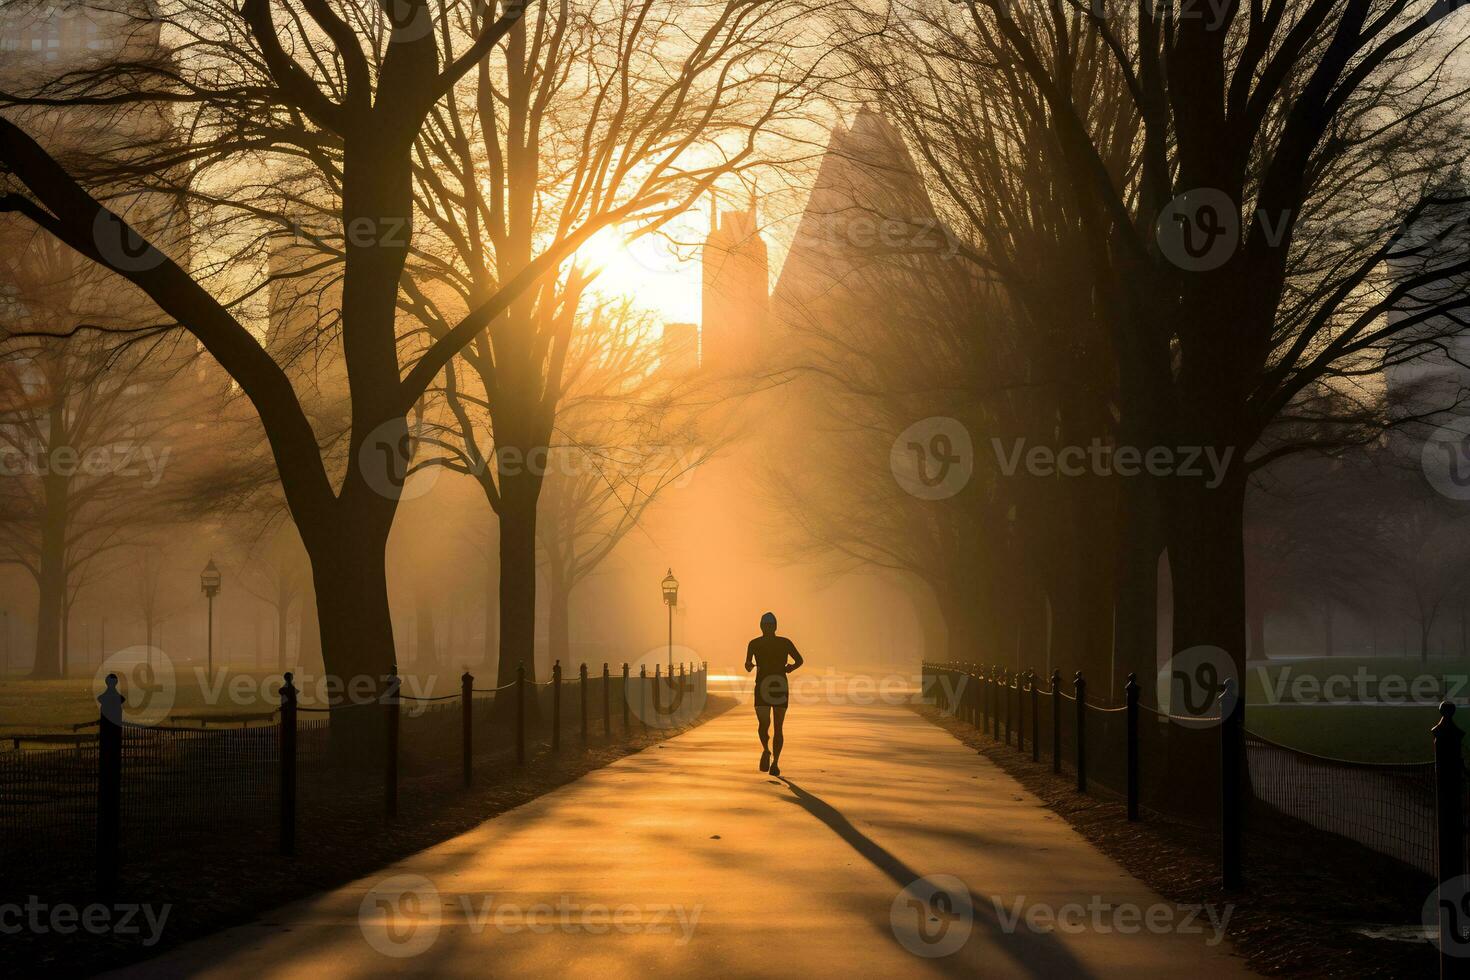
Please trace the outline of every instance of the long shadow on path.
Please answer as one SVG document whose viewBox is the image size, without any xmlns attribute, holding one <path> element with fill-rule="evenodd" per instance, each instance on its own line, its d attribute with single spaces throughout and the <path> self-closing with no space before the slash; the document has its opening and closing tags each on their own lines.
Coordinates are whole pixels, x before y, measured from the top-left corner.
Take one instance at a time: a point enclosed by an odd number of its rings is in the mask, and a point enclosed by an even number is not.
<svg viewBox="0 0 1470 980">
<path fill-rule="evenodd" d="M 1003 927 L 994 908 L 981 906 L 972 895 L 971 905 L 975 922 L 988 928 L 998 937 L 997 948 L 1012 960 L 1019 969 L 1032 976 L 1047 978 L 1061 977 L 1084 978 L 1093 976 L 1053 934 L 1026 931 L 1019 927 L 1007 932 Z M 895 855 L 857 829 L 840 811 L 785 777 L 777 777 L 795 794 L 791 800 L 821 821 L 900 888 L 905 889 L 922 877 Z M 943 973 L 972 978 L 980 966 L 979 946 L 967 942 L 958 955 L 938 958 L 930 962 Z"/>
</svg>

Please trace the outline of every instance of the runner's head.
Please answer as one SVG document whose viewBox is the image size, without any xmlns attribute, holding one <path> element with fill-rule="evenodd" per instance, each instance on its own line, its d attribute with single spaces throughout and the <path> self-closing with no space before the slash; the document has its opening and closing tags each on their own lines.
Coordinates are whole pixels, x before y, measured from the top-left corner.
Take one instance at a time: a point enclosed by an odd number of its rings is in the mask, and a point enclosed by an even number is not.
<svg viewBox="0 0 1470 980">
<path fill-rule="evenodd" d="M 760 620 L 760 626 L 761 630 L 764 635 L 773 635 L 776 629 L 777 621 L 774 613 L 768 611 L 763 614 Z"/>
</svg>

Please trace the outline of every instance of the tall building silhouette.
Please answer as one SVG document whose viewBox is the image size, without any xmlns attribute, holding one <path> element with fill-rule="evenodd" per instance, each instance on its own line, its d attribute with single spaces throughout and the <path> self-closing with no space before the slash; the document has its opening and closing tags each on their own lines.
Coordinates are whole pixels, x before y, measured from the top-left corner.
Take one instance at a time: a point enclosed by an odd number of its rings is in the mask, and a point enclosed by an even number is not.
<svg viewBox="0 0 1470 980">
<path fill-rule="evenodd" d="M 746 372 L 756 365 L 768 340 L 769 298 L 769 268 L 767 247 L 759 231 L 757 206 L 753 202 L 747 210 L 734 210 L 712 214 L 712 229 L 701 252 L 703 282 L 702 291 L 701 364 L 705 369 L 720 373 Z"/>
<path fill-rule="evenodd" d="M 690 373 L 700 366 L 699 336 L 698 325 L 686 322 L 669 322 L 664 325 L 660 341 L 659 357 L 661 370 L 669 374 L 680 375 Z"/>
</svg>

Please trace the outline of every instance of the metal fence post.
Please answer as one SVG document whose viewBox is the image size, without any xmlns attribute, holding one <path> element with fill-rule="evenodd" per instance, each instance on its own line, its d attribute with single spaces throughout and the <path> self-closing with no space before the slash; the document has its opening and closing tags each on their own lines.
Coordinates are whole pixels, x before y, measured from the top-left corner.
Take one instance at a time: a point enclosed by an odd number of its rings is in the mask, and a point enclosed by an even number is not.
<svg viewBox="0 0 1470 980">
<path fill-rule="evenodd" d="M 1077 792 L 1086 793 L 1086 748 L 1085 729 L 1086 721 L 1085 706 L 1086 682 L 1081 671 L 1077 671 L 1074 680 L 1076 703 L 1076 750 Z"/>
<path fill-rule="evenodd" d="M 992 666 L 991 675 L 993 689 L 992 704 L 994 711 L 992 737 L 998 742 L 1001 737 L 1001 718 L 1004 708 L 1002 687 L 1004 675 L 1004 669 Z"/>
<path fill-rule="evenodd" d="M 1124 688 L 1126 709 L 1127 793 L 1127 819 L 1136 822 L 1139 818 L 1139 732 L 1138 728 L 1139 710 L 1139 687 L 1135 673 L 1129 672 Z"/>
<path fill-rule="evenodd" d="M 552 672 L 552 721 L 551 752 L 558 752 L 560 748 L 560 731 L 562 671 L 560 661 L 556 660 L 553 665 Z"/>
<path fill-rule="evenodd" d="M 386 693 L 387 702 L 386 707 L 386 758 L 384 786 L 384 797 L 385 815 L 388 820 L 396 819 L 398 808 L 399 722 L 400 691 L 401 679 L 395 672 L 388 677 Z"/>
<path fill-rule="evenodd" d="M 1463 977 L 1470 962 L 1465 957 L 1465 942 L 1459 929 L 1458 914 L 1464 897 L 1463 888 L 1446 888 L 1450 882 L 1460 880 L 1464 873 L 1463 788 L 1462 732 L 1453 720 L 1456 708 L 1453 702 L 1446 700 L 1439 705 L 1440 719 L 1432 729 L 1435 764 L 1438 873 L 1438 940 L 1440 952 L 1440 978 Z"/>
<path fill-rule="evenodd" d="M 1240 700 L 1237 696 L 1233 679 L 1226 678 L 1220 700 L 1221 708 L 1221 815 L 1222 883 L 1225 888 L 1236 889 L 1243 884 L 1242 849 L 1243 788 L 1241 779 L 1242 771 L 1243 732 Z"/>
<path fill-rule="evenodd" d="M 516 724 L 516 756 L 518 765 L 523 765 L 525 761 L 525 684 L 526 684 L 524 663 L 520 662 L 517 667 L 516 682 L 516 697 L 517 701 Z"/>
<path fill-rule="evenodd" d="M 657 716 L 661 714 L 661 664 L 655 664 L 655 668 L 652 681 L 652 704 L 654 715 Z"/>
<path fill-rule="evenodd" d="M 623 662 L 622 667 L 622 719 L 624 736 L 626 739 L 629 729 L 630 695 L 629 683 L 630 675 L 630 668 L 628 662 Z"/>
<path fill-rule="evenodd" d="M 604 734 L 606 740 L 611 738 L 610 699 L 610 672 L 608 663 L 604 661 L 602 672 L 602 706 Z"/>
<path fill-rule="evenodd" d="M 1027 674 L 1024 670 L 1017 673 L 1016 695 L 1017 717 L 1017 751 L 1025 752 L 1025 702 L 1024 693 Z"/>
<path fill-rule="evenodd" d="M 473 677 L 466 669 L 461 678 L 462 743 L 463 782 L 467 788 L 472 784 L 473 762 L 472 734 L 473 728 Z"/>
<path fill-rule="evenodd" d="M 281 854 L 287 856 L 295 855 L 297 775 L 297 691 L 294 687 L 292 672 L 286 672 L 280 694 L 280 723 L 278 748 L 279 800 L 279 845 Z"/>
<path fill-rule="evenodd" d="M 580 705 L 580 730 L 581 740 L 585 744 L 588 738 L 588 669 L 586 663 L 582 663 L 579 668 L 579 681 L 581 690 Z"/>
<path fill-rule="evenodd" d="M 1035 671 L 1031 669 L 1030 674 L 1032 758 L 1032 762 L 1039 762 L 1040 747 L 1039 742 L 1039 697 L 1037 685 L 1037 676 Z"/>
<path fill-rule="evenodd" d="M 1012 740 L 1013 717 L 1012 690 L 1013 673 L 1003 669 L 1002 678 L 1003 687 L 1002 692 L 1005 703 L 1005 744 L 1010 747 Z"/>
<path fill-rule="evenodd" d="M 981 686 L 978 674 L 978 667 L 974 663 L 967 665 L 966 675 L 964 681 L 966 688 L 966 722 L 975 728 L 979 727 L 981 711 Z"/>
<path fill-rule="evenodd" d="M 1051 676 L 1052 735 L 1053 739 L 1053 774 L 1061 774 L 1061 695 L 1060 688 L 1062 677 L 1059 669 L 1054 669 Z"/>
<path fill-rule="evenodd" d="M 97 832 L 96 883 L 101 896 L 109 899 L 115 894 L 118 878 L 120 847 L 122 756 L 122 709 L 125 697 L 117 690 L 117 674 L 108 673 L 104 692 L 98 696 L 99 712 L 97 803 Z"/>
<path fill-rule="evenodd" d="M 642 728 L 646 731 L 648 727 L 647 714 L 648 692 L 646 665 L 640 665 L 640 682 L 638 686 L 638 713 Z"/>
</svg>

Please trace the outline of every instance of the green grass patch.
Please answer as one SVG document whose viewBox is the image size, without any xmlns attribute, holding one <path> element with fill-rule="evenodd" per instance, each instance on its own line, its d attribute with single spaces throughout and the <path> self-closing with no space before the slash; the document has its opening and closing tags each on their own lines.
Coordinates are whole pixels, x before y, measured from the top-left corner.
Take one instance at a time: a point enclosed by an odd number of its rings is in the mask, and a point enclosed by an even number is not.
<svg viewBox="0 0 1470 980">
<path fill-rule="evenodd" d="M 1432 760 L 1431 728 L 1439 719 L 1437 708 L 1425 705 L 1376 706 L 1341 704 L 1317 705 L 1247 705 L 1246 727 L 1271 741 L 1312 754 L 1353 761 L 1381 763 L 1427 762 Z"/>
<path fill-rule="evenodd" d="M 96 697 L 102 688 L 91 679 L 74 678 L 63 680 L 39 681 L 12 679 L 0 681 L 0 737 L 8 733 L 40 733 L 68 731 L 72 725 L 97 720 L 99 709 Z M 247 714 L 270 711 L 279 706 L 280 673 L 218 668 L 212 680 L 203 667 L 181 669 L 175 673 L 171 704 L 166 713 L 169 720 L 196 715 L 212 716 Z M 403 680 L 403 694 L 428 697 L 459 693 L 459 675 L 446 673 L 435 675 L 406 675 Z M 330 693 L 321 676 L 297 673 L 296 682 L 301 706 L 318 706 L 326 703 Z M 124 677 L 120 686 L 134 710 L 140 707 L 139 689 L 146 677 Z"/>
</svg>

